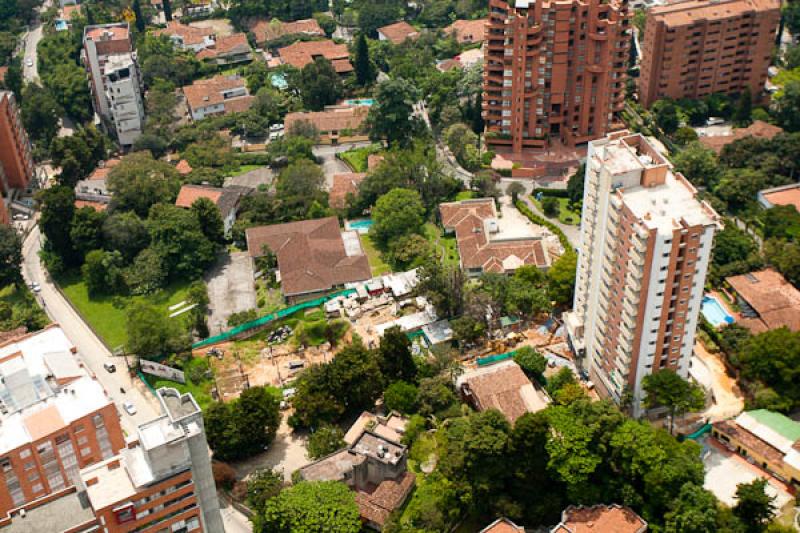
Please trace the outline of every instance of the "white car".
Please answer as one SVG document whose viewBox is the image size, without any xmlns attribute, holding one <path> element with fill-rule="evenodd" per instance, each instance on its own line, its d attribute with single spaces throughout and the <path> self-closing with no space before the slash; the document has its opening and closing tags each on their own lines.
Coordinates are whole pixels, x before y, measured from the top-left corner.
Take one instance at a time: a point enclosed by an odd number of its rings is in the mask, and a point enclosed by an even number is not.
<svg viewBox="0 0 800 533">
<path fill-rule="evenodd" d="M 31 67 L 33 66 L 33 62 L 32 59 L 27 59 L 25 62 L 25 63 L 27 67 Z"/>
<path fill-rule="evenodd" d="M 34 293 L 38 293 L 41 292 L 41 288 L 39 284 L 35 282 L 34 281 L 31 285 L 31 289 Z"/>
<path fill-rule="evenodd" d="M 137 409 L 134 404 L 130 401 L 125 401 L 123 404 L 123 408 L 126 412 L 127 414 L 132 416 L 136 414 L 137 413 Z"/>
</svg>

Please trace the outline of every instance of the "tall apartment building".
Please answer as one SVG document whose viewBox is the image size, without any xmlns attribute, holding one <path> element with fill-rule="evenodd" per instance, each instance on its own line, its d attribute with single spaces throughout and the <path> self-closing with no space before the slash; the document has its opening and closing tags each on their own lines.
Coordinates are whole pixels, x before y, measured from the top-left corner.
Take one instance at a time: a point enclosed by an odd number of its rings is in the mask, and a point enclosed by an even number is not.
<svg viewBox="0 0 800 533">
<path fill-rule="evenodd" d="M 641 414 L 642 378 L 665 367 L 687 378 L 714 234 L 719 225 L 719 217 L 707 203 L 697 200 L 695 188 L 680 174 L 673 172 L 670 163 L 641 136 L 621 132 L 589 143 L 586 170 L 578 266 L 573 310 L 565 316 L 570 342 L 600 393 L 619 402 L 626 390 L 633 394 L 635 415 Z"/>
<path fill-rule="evenodd" d="M 0 174 L 0 194 L 10 196 L 11 189 L 22 190 L 26 189 L 35 175 L 35 167 L 31 153 L 31 146 L 26 132 L 22 124 L 19 110 L 13 93 L 9 91 L 0 91 L 0 164 L 2 168 Z"/>
<path fill-rule="evenodd" d="M 624 104 L 626 71 L 631 35 L 627 0 L 550 1 L 546 0 L 490 0 L 489 22 L 487 27 L 484 78 L 483 110 L 487 134 L 487 143 L 495 149 L 504 147 L 517 154 L 526 149 L 546 149 L 552 142 L 572 146 L 604 136 Z"/>
<path fill-rule="evenodd" d="M 762 93 L 775 42 L 776 31 L 781 17 L 779 0 L 690 0 L 651 8 L 648 12 L 642 50 L 641 73 L 639 80 L 640 101 L 646 108 L 661 98 L 702 98 L 713 93 L 739 94 L 749 89 L 752 97 L 758 99 Z"/>
<path fill-rule="evenodd" d="M 163 414 L 137 428 L 136 434 L 125 439 L 116 408 L 99 383 L 74 355 L 76 350 L 57 325 L 0 345 L 0 533 L 34 532 L 103 533 L 164 532 L 224 532 L 200 408 L 190 394 L 182 395 L 173 389 L 162 388 L 156 392 Z"/>
<path fill-rule="evenodd" d="M 58 326 L 52 327 L 0 344 L 0 517 L 28 503 L 61 491 L 80 482 L 80 469 L 113 456 L 126 446 L 117 410 L 101 385 L 74 355 L 76 349 Z"/>
<path fill-rule="evenodd" d="M 89 73 L 95 112 L 100 116 L 109 131 L 113 131 L 122 147 L 130 147 L 142 132 L 145 117 L 140 76 L 135 54 L 132 49 L 128 23 L 115 23 L 113 24 L 85 26 L 84 30 L 83 43 L 83 60 Z"/>
</svg>

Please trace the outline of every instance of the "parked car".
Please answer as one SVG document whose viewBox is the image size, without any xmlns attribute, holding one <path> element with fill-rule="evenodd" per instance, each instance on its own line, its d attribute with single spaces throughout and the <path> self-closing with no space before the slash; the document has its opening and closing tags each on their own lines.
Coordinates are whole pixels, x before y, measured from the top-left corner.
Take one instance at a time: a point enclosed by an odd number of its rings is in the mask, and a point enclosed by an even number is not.
<svg viewBox="0 0 800 533">
<path fill-rule="evenodd" d="M 26 60 L 25 63 L 27 67 L 31 67 L 33 66 L 33 62 L 30 58 Z"/>
<path fill-rule="evenodd" d="M 137 409 L 134 404 L 130 401 L 125 401 L 123 404 L 123 408 L 126 412 L 127 414 L 132 416 L 136 414 L 137 413 Z"/>
<path fill-rule="evenodd" d="M 31 282 L 31 289 L 34 293 L 38 293 L 41 292 L 41 288 L 39 284 L 37 282 L 33 282 L 32 284 Z"/>
<path fill-rule="evenodd" d="M 103 364 L 103 366 L 107 372 L 112 373 L 116 372 L 116 368 L 115 364 L 108 362 L 107 362 Z"/>
</svg>

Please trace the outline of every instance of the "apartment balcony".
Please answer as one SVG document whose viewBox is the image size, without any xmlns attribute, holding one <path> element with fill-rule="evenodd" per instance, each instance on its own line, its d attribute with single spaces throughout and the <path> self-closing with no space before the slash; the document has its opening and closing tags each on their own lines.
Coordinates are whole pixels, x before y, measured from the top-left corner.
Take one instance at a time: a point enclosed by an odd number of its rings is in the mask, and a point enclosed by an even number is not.
<svg viewBox="0 0 800 533">
<path fill-rule="evenodd" d="M 604 67 L 600 64 L 591 64 L 586 66 L 586 71 L 594 73 L 600 73 L 604 71 Z"/>
<path fill-rule="evenodd" d="M 603 42 L 608 40 L 609 36 L 609 34 L 605 32 L 589 32 L 589 39 L 594 41 Z"/>
<path fill-rule="evenodd" d="M 644 266 L 645 259 L 643 254 L 638 250 L 632 247 L 630 257 L 632 264 L 633 264 L 640 268 Z"/>
</svg>

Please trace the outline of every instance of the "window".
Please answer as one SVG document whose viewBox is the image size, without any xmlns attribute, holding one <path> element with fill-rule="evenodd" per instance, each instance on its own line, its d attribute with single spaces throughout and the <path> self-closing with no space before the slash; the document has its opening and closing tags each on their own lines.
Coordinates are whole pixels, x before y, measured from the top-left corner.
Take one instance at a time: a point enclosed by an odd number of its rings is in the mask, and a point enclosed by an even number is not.
<svg viewBox="0 0 800 533">
<path fill-rule="evenodd" d="M 19 453 L 20 458 L 24 459 L 31 456 L 31 450 L 27 448 L 25 449 L 24 449 Z"/>
</svg>

